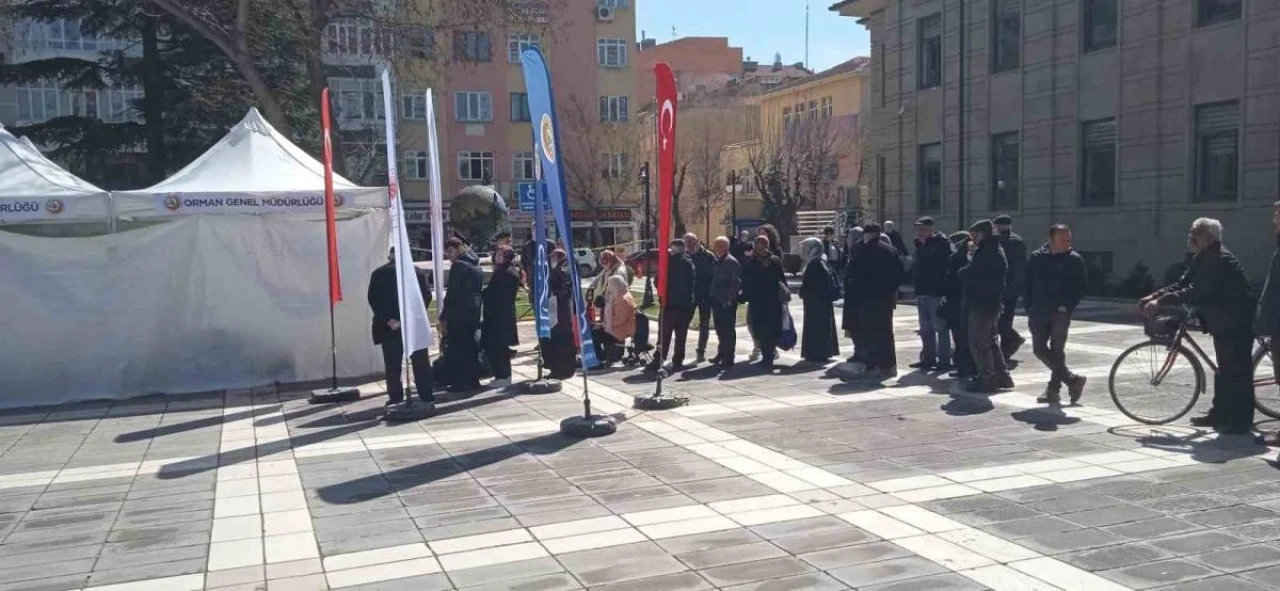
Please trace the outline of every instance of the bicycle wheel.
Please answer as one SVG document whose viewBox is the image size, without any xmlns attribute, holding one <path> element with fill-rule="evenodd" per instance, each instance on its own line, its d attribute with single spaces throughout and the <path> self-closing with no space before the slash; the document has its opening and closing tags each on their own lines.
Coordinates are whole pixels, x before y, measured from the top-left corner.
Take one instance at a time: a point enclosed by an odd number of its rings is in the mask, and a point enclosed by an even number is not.
<svg viewBox="0 0 1280 591">
<path fill-rule="evenodd" d="M 1255 405 L 1258 411 L 1267 416 L 1276 419 L 1280 419 L 1280 387 L 1277 383 L 1273 364 L 1268 349 L 1260 348 L 1254 353 L 1253 364 L 1253 373 L 1255 389 Z"/>
<path fill-rule="evenodd" d="M 1121 354 L 1113 365 L 1109 378 L 1109 387 L 1112 399 L 1119 410 L 1129 418 L 1144 424 L 1163 424 L 1177 420 L 1193 408 L 1205 387 L 1204 371 L 1199 362 L 1186 348 L 1180 346 L 1171 350 L 1167 342 L 1148 341 L 1133 346 Z"/>
</svg>

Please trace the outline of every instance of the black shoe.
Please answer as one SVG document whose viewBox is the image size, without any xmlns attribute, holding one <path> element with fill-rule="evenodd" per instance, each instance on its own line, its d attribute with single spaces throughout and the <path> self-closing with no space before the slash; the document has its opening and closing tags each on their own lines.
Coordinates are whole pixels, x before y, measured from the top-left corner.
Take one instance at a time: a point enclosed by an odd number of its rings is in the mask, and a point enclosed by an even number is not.
<svg viewBox="0 0 1280 591">
<path fill-rule="evenodd" d="M 1015 387 L 1015 384 L 1010 374 L 1006 373 L 1002 373 L 995 377 L 994 381 L 996 386 L 1001 389 L 1011 389 Z"/>
<path fill-rule="evenodd" d="M 1025 342 L 1025 338 L 1019 337 L 1011 343 L 1004 352 L 1004 356 L 1006 360 L 1011 359 L 1023 345 Z"/>
<path fill-rule="evenodd" d="M 993 380 L 984 379 L 979 377 L 973 377 L 968 380 L 965 385 L 965 390 L 972 393 L 981 393 L 986 394 L 999 392 Z"/>
<path fill-rule="evenodd" d="M 399 400 L 395 401 L 391 400 L 387 400 L 384 404 L 384 407 L 388 407 L 400 404 L 404 401 L 403 400 Z"/>
<path fill-rule="evenodd" d="M 1247 435 L 1252 434 L 1252 426 L 1238 426 L 1222 425 L 1217 428 L 1218 433 L 1222 435 Z"/>
<path fill-rule="evenodd" d="M 930 370 L 934 368 L 934 363 L 925 361 L 920 361 L 915 363 L 909 364 L 909 367 L 915 369 Z"/>
<path fill-rule="evenodd" d="M 715 365 L 719 365 L 721 361 L 721 357 L 722 356 L 718 355 L 708 360 L 710 364 Z"/>
<path fill-rule="evenodd" d="M 1056 384 L 1050 384 L 1042 395 L 1037 398 L 1037 403 L 1055 405 L 1059 405 L 1061 401 L 1060 396 L 1060 385 Z"/>
<path fill-rule="evenodd" d="M 682 363 L 673 363 L 671 369 L 672 372 L 679 372 L 684 370 L 687 367 Z"/>
<path fill-rule="evenodd" d="M 1189 422 L 1192 426 L 1201 427 L 1216 427 L 1219 423 L 1218 419 L 1213 414 L 1208 414 L 1192 418 Z"/>
<path fill-rule="evenodd" d="M 722 361 L 717 364 L 720 370 L 725 371 L 732 370 L 737 363 L 731 360 L 729 361 Z"/>
<path fill-rule="evenodd" d="M 949 363 L 944 363 L 933 366 L 932 370 L 937 372 L 942 373 L 950 372 L 954 367 Z"/>
<path fill-rule="evenodd" d="M 1070 403 L 1073 405 L 1077 404 L 1084 392 L 1087 381 L 1087 377 L 1078 375 L 1070 378 L 1067 382 Z"/>
<path fill-rule="evenodd" d="M 699 350 L 696 354 L 695 363 L 701 363 L 705 361 L 705 352 Z"/>
<path fill-rule="evenodd" d="M 958 378 L 962 379 L 967 378 L 972 378 L 976 376 L 976 372 L 974 370 L 966 369 L 957 369 L 957 370 L 949 372 L 948 376 L 954 378 Z"/>
</svg>

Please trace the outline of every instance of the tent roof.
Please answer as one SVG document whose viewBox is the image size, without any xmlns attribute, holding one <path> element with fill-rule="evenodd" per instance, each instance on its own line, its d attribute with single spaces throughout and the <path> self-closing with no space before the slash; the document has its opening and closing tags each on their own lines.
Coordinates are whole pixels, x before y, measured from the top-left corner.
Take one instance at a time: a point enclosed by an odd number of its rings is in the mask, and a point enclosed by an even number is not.
<svg viewBox="0 0 1280 591">
<path fill-rule="evenodd" d="M 0 198 L 59 198 L 63 199 L 83 197 L 101 200 L 107 192 L 68 172 L 46 158 L 25 139 L 19 139 L 0 126 Z"/>
<path fill-rule="evenodd" d="M 268 123 L 256 108 L 251 108 L 242 120 L 228 131 L 222 139 L 194 161 L 165 180 L 149 188 L 130 192 L 159 194 L 191 192 L 208 193 L 220 192 L 253 194 L 300 191 L 313 192 L 323 189 L 323 165 L 289 140 Z M 360 187 L 343 177 L 334 175 L 334 190 L 354 190 Z"/>
</svg>

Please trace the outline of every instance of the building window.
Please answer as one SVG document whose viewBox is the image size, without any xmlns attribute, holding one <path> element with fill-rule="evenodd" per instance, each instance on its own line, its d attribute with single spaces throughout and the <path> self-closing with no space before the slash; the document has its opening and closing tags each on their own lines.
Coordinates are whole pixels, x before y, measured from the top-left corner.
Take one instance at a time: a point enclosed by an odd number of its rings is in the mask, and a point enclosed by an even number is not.
<svg viewBox="0 0 1280 591">
<path fill-rule="evenodd" d="M 335 22 L 325 26 L 325 53 L 332 57 L 363 58 L 377 57 L 389 54 L 393 44 L 390 31 L 380 29 L 372 25 L 353 22 Z"/>
<path fill-rule="evenodd" d="M 995 211 L 1012 211 L 1019 209 L 1019 189 L 1020 185 L 1019 162 L 1019 136 L 1017 132 L 994 135 L 992 139 L 992 193 L 991 209 Z"/>
<path fill-rule="evenodd" d="M 818 106 L 818 101 L 814 100 L 808 101 L 808 120 L 817 120 L 819 111 Z"/>
<path fill-rule="evenodd" d="M 404 159 L 405 178 L 409 180 L 425 180 L 429 178 L 429 172 L 427 151 L 406 151 Z"/>
<path fill-rule="evenodd" d="M 942 200 L 942 147 L 940 143 L 919 146 L 919 197 L 918 208 L 921 213 L 941 212 Z"/>
<path fill-rule="evenodd" d="M 426 99 L 425 94 L 415 94 L 406 94 L 402 95 L 402 116 L 406 119 L 426 119 Z"/>
<path fill-rule="evenodd" d="M 1196 178 L 1198 190 L 1195 194 L 1195 202 L 1235 201 L 1237 197 L 1239 117 L 1238 101 L 1199 105 L 1196 110 L 1197 158 Z"/>
<path fill-rule="evenodd" d="M 782 111 L 783 112 L 784 128 L 788 128 L 792 125 L 793 121 L 792 108 L 789 106 L 785 106 Z"/>
<path fill-rule="evenodd" d="M 528 93 L 510 93 L 510 120 L 514 122 L 524 122 L 531 121 L 529 106 Z"/>
<path fill-rule="evenodd" d="M 830 96 L 821 98 L 821 117 L 825 119 L 832 117 L 833 111 L 833 97 Z"/>
<path fill-rule="evenodd" d="M 357 124 L 365 124 L 385 119 L 385 107 L 382 99 L 381 84 L 378 80 L 362 78 L 329 78 L 330 88 L 335 97 L 335 115 L 340 127 Z"/>
<path fill-rule="evenodd" d="M 482 151 L 464 151 L 458 153 L 458 161 L 459 179 L 466 181 L 493 181 L 494 156 L 492 152 Z"/>
<path fill-rule="evenodd" d="M 33 50 L 54 49 L 93 51 L 103 51 L 126 50 L 137 45 L 135 42 L 123 39 L 101 38 L 81 32 L 81 23 L 77 20 L 60 19 L 47 22 L 24 20 L 18 22 L 17 31 L 22 47 Z"/>
<path fill-rule="evenodd" d="M 523 33 L 519 34 L 511 34 L 508 38 L 508 59 L 510 63 L 521 63 L 521 55 L 525 50 L 533 48 L 540 48 L 540 38 L 537 34 L 529 33 Z"/>
<path fill-rule="evenodd" d="M 614 180 L 622 178 L 628 173 L 628 158 L 626 153 L 614 153 L 606 155 L 605 160 L 605 165 L 602 171 L 603 178 L 610 180 Z"/>
<path fill-rule="evenodd" d="M 428 30 L 422 32 L 421 37 L 411 37 L 405 40 L 412 56 L 420 58 L 431 58 L 435 56 L 436 48 L 435 36 L 433 31 Z"/>
<path fill-rule="evenodd" d="M 942 80 L 942 14 L 934 14 L 923 18 L 918 21 L 919 35 L 919 85 L 921 89 L 933 88 L 939 86 Z"/>
<path fill-rule="evenodd" d="M 454 58 L 461 61 L 470 61 L 487 62 L 492 60 L 492 43 L 490 35 L 485 32 L 472 31 L 454 33 Z"/>
<path fill-rule="evenodd" d="M 1116 46 L 1118 41 L 1118 9 L 1117 0 L 1085 0 L 1084 9 L 1084 51 L 1089 52 Z"/>
<path fill-rule="evenodd" d="M 513 154 L 513 179 L 519 181 L 525 181 L 536 179 L 535 160 L 534 152 L 517 152 Z"/>
<path fill-rule="evenodd" d="M 1240 20 L 1242 12 L 1242 0 L 1196 0 L 1197 8 L 1197 25 L 1201 27 L 1228 21 Z"/>
<path fill-rule="evenodd" d="M 457 120 L 463 122 L 486 122 L 492 120 L 492 113 L 491 94 L 487 92 L 455 92 L 455 111 Z"/>
<path fill-rule="evenodd" d="M 994 0 L 992 4 L 993 13 L 992 18 L 994 25 L 992 29 L 992 68 L 993 72 L 1001 72 L 1016 69 L 1020 64 L 1021 34 L 1021 0 Z"/>
<path fill-rule="evenodd" d="M 629 117 L 628 110 L 628 97 L 624 96 L 601 96 L 599 99 L 600 121 L 605 122 L 627 122 Z"/>
<path fill-rule="evenodd" d="M 124 88 L 93 90 L 69 90 L 46 80 L 14 87 L 17 120 L 25 124 L 42 123 L 60 117 L 82 117 L 95 118 L 111 124 L 139 120 L 139 113 L 134 107 L 135 103 L 141 100 L 143 95 L 140 88 Z"/>
<path fill-rule="evenodd" d="M 602 7 L 621 8 L 626 8 L 629 4 L 629 0 L 597 0 L 597 6 Z"/>
<path fill-rule="evenodd" d="M 627 41 L 623 39 L 600 38 L 597 43 L 598 57 L 598 65 L 605 67 L 612 67 L 619 68 L 626 67 L 627 63 Z"/>
<path fill-rule="evenodd" d="M 1083 124 L 1082 131 L 1083 171 L 1081 205 L 1086 207 L 1095 206 L 1115 206 L 1116 188 L 1116 142 L 1117 136 L 1115 119 L 1107 119 Z"/>
</svg>

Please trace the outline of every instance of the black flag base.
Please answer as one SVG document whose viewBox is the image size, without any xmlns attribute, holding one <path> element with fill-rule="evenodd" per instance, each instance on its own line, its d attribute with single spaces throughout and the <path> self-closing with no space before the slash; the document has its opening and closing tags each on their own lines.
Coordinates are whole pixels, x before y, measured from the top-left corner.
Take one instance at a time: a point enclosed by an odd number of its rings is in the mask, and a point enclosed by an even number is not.
<svg viewBox="0 0 1280 591">
<path fill-rule="evenodd" d="M 676 408 L 687 405 L 689 401 L 687 397 L 681 396 L 650 395 L 648 396 L 636 396 L 633 400 L 633 408 L 640 410 L 667 410 Z"/>
<path fill-rule="evenodd" d="M 560 380 L 552 379 L 536 379 L 517 384 L 517 391 L 526 394 L 543 394 L 554 393 L 562 391 L 562 385 Z"/>
<path fill-rule="evenodd" d="M 612 416 L 594 415 L 576 416 L 563 419 L 560 423 L 560 432 L 564 435 L 577 438 L 588 438 L 605 436 L 615 433 L 618 425 Z"/>
<path fill-rule="evenodd" d="M 361 396 L 359 389 L 354 387 L 335 387 L 333 388 L 321 389 L 313 390 L 308 401 L 311 404 L 326 404 L 357 401 L 360 400 Z"/>
</svg>

